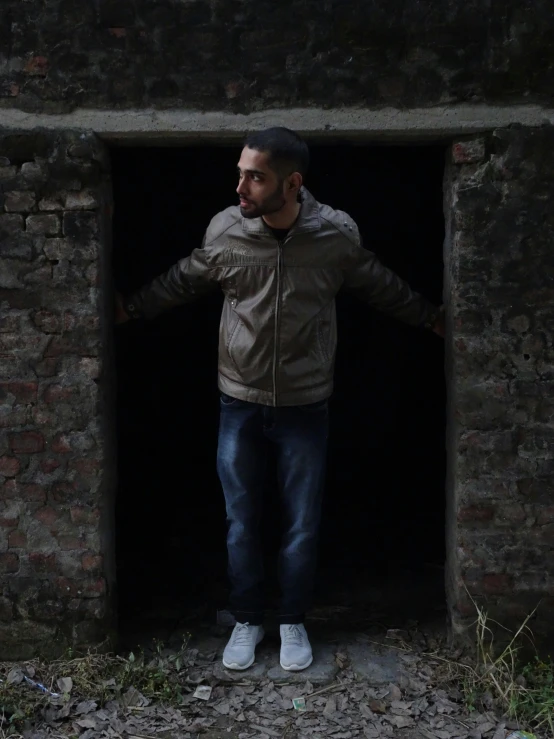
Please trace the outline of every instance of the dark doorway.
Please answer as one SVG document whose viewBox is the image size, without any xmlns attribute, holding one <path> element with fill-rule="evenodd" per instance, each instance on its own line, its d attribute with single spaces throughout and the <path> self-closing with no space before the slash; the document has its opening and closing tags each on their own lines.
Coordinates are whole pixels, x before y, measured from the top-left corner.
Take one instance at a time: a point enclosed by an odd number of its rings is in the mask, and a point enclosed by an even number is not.
<svg viewBox="0 0 554 739">
<path fill-rule="evenodd" d="M 346 294 L 338 298 L 339 338 L 335 393 L 331 403 L 331 433 L 328 478 L 322 534 L 317 606 L 359 620 L 379 600 L 389 619 L 444 605 L 442 570 L 444 555 L 445 393 L 442 341 L 435 336 L 394 321 Z M 215 468 L 218 417 L 217 342 L 221 297 L 217 295 L 178 309 L 151 322 L 136 322 L 117 329 L 119 484 L 117 507 L 118 588 L 122 625 L 140 618 L 185 620 L 192 613 L 213 619 L 216 609 L 225 606 L 225 524 L 223 502 Z M 439 304 L 442 299 L 444 221 L 442 207 L 443 147 L 379 147 L 338 144 L 312 147 L 312 165 L 306 185 L 318 200 L 348 212 L 358 223 L 366 245 L 414 287 Z M 123 292 L 136 289 L 200 245 L 207 223 L 216 212 L 235 202 L 235 170 L 240 147 L 198 147 L 182 149 L 115 148 L 112 152 L 115 211 L 114 224 L 114 263 L 116 287 Z M 268 555 L 278 546 L 273 527 L 266 521 Z"/>
</svg>

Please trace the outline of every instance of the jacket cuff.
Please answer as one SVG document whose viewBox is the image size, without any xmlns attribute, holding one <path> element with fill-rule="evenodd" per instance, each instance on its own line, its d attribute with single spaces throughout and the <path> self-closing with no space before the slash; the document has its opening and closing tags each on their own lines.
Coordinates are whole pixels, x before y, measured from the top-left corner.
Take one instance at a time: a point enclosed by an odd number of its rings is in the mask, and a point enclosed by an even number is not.
<svg viewBox="0 0 554 739">
<path fill-rule="evenodd" d="M 432 331 L 435 327 L 437 323 L 440 313 L 440 308 L 433 308 L 428 314 L 424 323 L 423 326 L 424 329 Z"/>
<path fill-rule="evenodd" d="M 138 301 L 135 296 L 129 296 L 123 298 L 123 307 L 128 316 L 132 319 L 137 319 L 144 317 L 138 306 Z"/>
</svg>

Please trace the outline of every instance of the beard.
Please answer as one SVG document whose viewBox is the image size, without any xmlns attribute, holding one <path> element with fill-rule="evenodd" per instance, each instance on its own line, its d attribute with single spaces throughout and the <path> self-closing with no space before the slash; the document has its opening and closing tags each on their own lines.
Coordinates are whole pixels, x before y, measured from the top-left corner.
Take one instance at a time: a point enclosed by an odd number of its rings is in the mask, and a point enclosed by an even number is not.
<svg viewBox="0 0 554 739">
<path fill-rule="evenodd" d="M 262 202 L 256 203 L 247 199 L 247 208 L 240 206 L 241 215 L 245 218 L 251 219 L 275 213 L 281 210 L 285 204 L 286 200 L 282 193 L 282 185 L 280 184 L 274 193 L 265 198 Z"/>
</svg>

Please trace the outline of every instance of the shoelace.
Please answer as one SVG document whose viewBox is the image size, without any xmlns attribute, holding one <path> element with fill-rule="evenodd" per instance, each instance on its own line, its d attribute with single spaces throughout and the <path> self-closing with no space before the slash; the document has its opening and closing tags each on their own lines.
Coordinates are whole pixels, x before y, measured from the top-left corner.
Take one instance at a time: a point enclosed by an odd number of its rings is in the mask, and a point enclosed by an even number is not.
<svg viewBox="0 0 554 739">
<path fill-rule="evenodd" d="M 284 635 L 283 640 L 285 646 L 302 646 L 304 642 L 302 633 L 300 629 L 295 625 L 291 625 L 284 631 Z"/>
<path fill-rule="evenodd" d="M 251 645 L 252 639 L 250 632 L 250 625 L 247 623 L 243 624 L 237 624 L 234 631 L 233 636 L 233 646 L 246 646 Z"/>
</svg>

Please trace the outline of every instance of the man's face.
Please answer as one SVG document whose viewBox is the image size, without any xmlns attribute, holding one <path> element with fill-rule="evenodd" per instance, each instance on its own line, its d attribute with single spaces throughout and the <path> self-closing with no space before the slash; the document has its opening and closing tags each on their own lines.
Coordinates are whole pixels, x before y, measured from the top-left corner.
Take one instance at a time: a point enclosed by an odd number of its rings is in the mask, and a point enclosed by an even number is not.
<svg viewBox="0 0 554 739">
<path fill-rule="evenodd" d="M 268 157 L 266 153 L 245 147 L 242 152 L 237 166 L 239 179 L 237 191 L 240 201 L 240 210 L 243 217 L 248 218 L 255 218 L 280 211 L 286 203 L 284 183 L 270 167 L 268 163 Z"/>
</svg>

